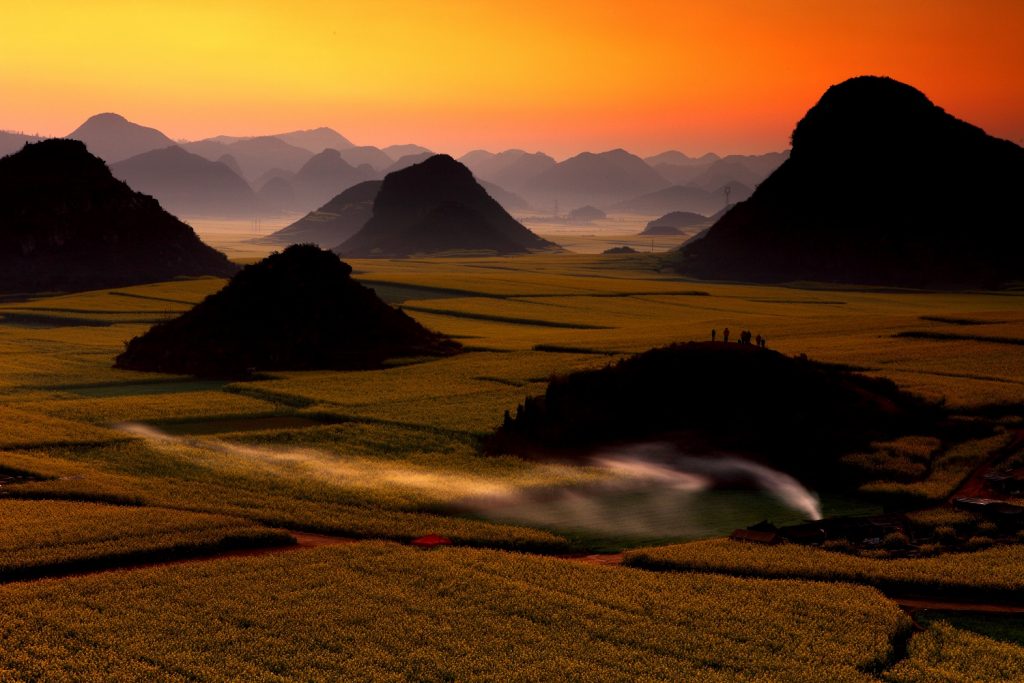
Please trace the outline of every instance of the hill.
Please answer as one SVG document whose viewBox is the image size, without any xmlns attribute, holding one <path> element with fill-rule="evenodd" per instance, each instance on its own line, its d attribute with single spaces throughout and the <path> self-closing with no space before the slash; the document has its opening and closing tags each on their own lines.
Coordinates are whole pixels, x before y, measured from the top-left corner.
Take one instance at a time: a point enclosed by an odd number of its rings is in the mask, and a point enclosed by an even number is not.
<svg viewBox="0 0 1024 683">
<path fill-rule="evenodd" d="M 516 192 L 521 191 L 525 184 L 541 173 L 555 166 L 555 160 L 543 153 L 530 153 L 517 149 L 510 149 L 496 154 L 483 150 L 474 150 L 461 157 L 459 161 L 468 167 L 477 178 L 508 188 Z"/>
<path fill-rule="evenodd" d="M 309 213 L 294 223 L 260 240 L 262 242 L 278 244 L 294 244 L 313 243 L 325 248 L 336 247 L 360 230 L 372 216 L 374 200 L 383 182 L 374 180 L 360 183 L 347 189 L 316 210 Z"/>
<path fill-rule="evenodd" d="M 599 153 L 583 153 L 561 162 L 534 176 L 524 183 L 520 191 L 524 193 L 527 200 L 537 205 L 547 205 L 556 201 L 562 204 L 578 206 L 588 204 L 604 206 L 666 187 L 670 184 L 643 160 L 621 149 Z"/>
<path fill-rule="evenodd" d="M 308 150 L 288 143 L 275 136 L 236 139 L 224 138 L 228 143 L 215 139 L 204 140 L 182 144 L 186 150 L 210 160 L 217 160 L 225 154 L 230 154 L 244 173 L 244 178 L 248 180 L 256 180 L 268 171 L 276 168 L 291 172 L 297 172 L 314 154 Z M 256 187 L 260 187 L 260 183 L 255 183 Z"/>
<path fill-rule="evenodd" d="M 488 441 L 487 450 L 497 453 L 536 453 L 591 454 L 617 445 L 662 440 L 677 441 L 690 452 L 737 451 L 767 457 L 774 466 L 801 474 L 833 474 L 837 456 L 867 445 L 873 440 L 930 429 L 938 417 L 938 409 L 900 390 L 891 381 L 859 375 L 842 368 L 788 356 L 750 344 L 693 342 L 654 349 L 600 369 L 581 371 L 553 379 L 543 396 L 529 397 Z"/>
<path fill-rule="evenodd" d="M 860 76 L 830 88 L 793 130 L 791 155 L 753 194 L 722 217 L 702 240 L 683 247 L 676 264 L 681 271 L 699 277 L 773 282 L 801 280 L 931 288 L 994 287 L 1011 280 L 1024 280 L 1024 232 L 1009 227 L 1021 223 L 1016 200 L 1024 183 L 1024 149 L 951 116 L 916 89 L 888 78 Z"/>
<path fill-rule="evenodd" d="M 45 138 L 37 136 L 8 131 L 0 131 L 0 157 L 6 156 L 20 150 L 27 142 L 37 142 Z"/>
<path fill-rule="evenodd" d="M 567 217 L 570 222 L 587 223 L 597 220 L 602 220 L 607 218 L 607 214 L 603 211 L 591 205 L 587 205 L 573 209 L 569 212 Z"/>
<path fill-rule="evenodd" d="M 376 171 L 383 171 L 394 163 L 394 160 L 382 150 L 373 146 L 356 146 L 339 150 L 341 157 L 352 166 L 357 167 L 365 164 L 371 167 Z"/>
<path fill-rule="evenodd" d="M 334 149 L 325 149 L 308 160 L 298 171 L 290 181 L 298 199 L 308 206 L 319 206 L 342 191 L 361 182 L 374 178 L 378 174 L 370 167 L 365 165 L 358 168 L 354 167 L 343 159 L 340 152 Z"/>
<path fill-rule="evenodd" d="M 175 142 L 158 130 L 136 124 L 115 113 L 102 113 L 91 117 L 66 137 L 84 142 L 91 153 L 101 158 L 109 164 L 123 160 L 151 150 L 173 146 Z"/>
<path fill-rule="evenodd" d="M 703 215 L 691 212 L 674 211 L 649 222 L 640 234 L 647 235 L 681 234 L 681 228 L 691 227 L 708 223 L 710 219 Z"/>
<path fill-rule="evenodd" d="M 385 169 L 385 173 L 390 173 L 407 168 L 415 164 L 421 163 L 434 156 L 432 152 L 418 152 L 405 155 L 399 158 L 392 164 Z"/>
<path fill-rule="evenodd" d="M 215 275 L 227 276 L 238 270 L 224 255 L 202 243 L 190 227 L 162 209 L 156 199 L 132 190 L 126 183 L 115 178 L 101 159 L 89 153 L 81 141 L 56 139 L 27 145 L 18 153 L 0 159 L 0 291 L 9 292 L 92 289 L 166 280 L 181 276 Z"/>
<path fill-rule="evenodd" d="M 342 150 L 354 147 L 353 143 L 336 131 L 328 127 L 320 127 L 315 129 L 294 131 L 286 133 L 275 134 L 270 137 L 275 137 L 293 146 L 305 149 L 315 154 L 330 148 Z"/>
<path fill-rule="evenodd" d="M 382 151 L 392 159 L 397 160 L 405 156 L 421 154 L 427 153 L 432 154 L 431 150 L 416 144 L 395 144 L 382 148 Z"/>
<path fill-rule="evenodd" d="M 198 155 L 190 153 L 178 146 L 150 151 L 110 165 L 111 173 L 137 190 L 153 196 L 158 199 L 163 207 L 177 215 L 249 217 L 255 211 L 255 195 L 247 183 L 224 163 L 210 161 Z"/>
<path fill-rule="evenodd" d="M 629 199 L 611 206 L 612 211 L 654 216 L 660 216 L 671 212 L 682 211 L 708 215 L 716 212 L 726 205 L 724 192 L 709 192 L 700 188 L 677 185 L 669 187 Z M 734 189 L 730 196 L 735 201 L 738 192 Z"/>
<path fill-rule="evenodd" d="M 131 340 L 116 361 L 116 368 L 186 374 L 208 377 L 242 377 L 261 370 L 360 369 L 379 367 L 386 360 L 401 356 L 448 355 L 458 352 L 459 344 L 428 330 L 402 312 L 381 301 L 374 292 L 351 278 L 352 269 L 333 254 L 311 245 L 296 245 L 241 270 L 225 287 L 179 317 L 156 325 L 143 335 Z"/>
<path fill-rule="evenodd" d="M 506 254 L 558 248 L 553 244 L 537 236 L 514 219 L 477 183 L 470 170 L 447 155 L 436 155 L 426 160 L 386 176 L 374 201 L 372 217 L 360 231 L 337 248 L 338 253 L 348 257 L 401 257 L 416 254 L 469 250 Z"/>
</svg>

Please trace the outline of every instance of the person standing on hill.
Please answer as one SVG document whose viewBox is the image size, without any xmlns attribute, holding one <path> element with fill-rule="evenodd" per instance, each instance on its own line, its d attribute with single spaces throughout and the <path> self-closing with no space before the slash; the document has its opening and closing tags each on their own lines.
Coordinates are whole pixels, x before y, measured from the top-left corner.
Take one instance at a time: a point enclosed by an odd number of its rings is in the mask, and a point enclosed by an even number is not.
<svg viewBox="0 0 1024 683">
<path fill-rule="evenodd" d="M 726 327 L 723 331 L 723 339 L 724 343 L 728 343 L 729 341 L 730 331 L 728 327 Z"/>
<path fill-rule="evenodd" d="M 711 331 L 711 341 L 714 343 L 716 339 L 717 331 L 714 327 Z"/>
</svg>

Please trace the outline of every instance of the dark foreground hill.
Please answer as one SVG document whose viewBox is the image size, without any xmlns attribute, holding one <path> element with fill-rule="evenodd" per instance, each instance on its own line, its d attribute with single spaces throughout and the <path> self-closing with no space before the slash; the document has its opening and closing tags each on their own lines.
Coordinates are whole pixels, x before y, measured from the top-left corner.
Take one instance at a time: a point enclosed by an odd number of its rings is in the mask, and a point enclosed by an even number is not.
<svg viewBox="0 0 1024 683">
<path fill-rule="evenodd" d="M 888 78 L 858 77 L 830 88 L 794 129 L 792 155 L 757 190 L 750 199 L 735 206 L 715 224 L 704 239 L 683 247 L 677 265 L 681 271 L 698 277 L 772 282 L 801 280 L 933 288 L 993 287 L 1014 280 L 1024 280 L 1024 235 L 1019 198 L 1024 182 L 1024 149 L 951 116 L 916 89 Z"/>
<path fill-rule="evenodd" d="M 361 229 L 372 216 L 373 203 L 381 185 L 381 181 L 366 181 L 349 188 L 335 197 L 315 211 L 309 213 L 294 223 L 268 236 L 260 241 L 276 244 L 290 244 L 313 243 L 325 248 L 332 248 L 342 243 Z"/>
<path fill-rule="evenodd" d="M 527 398 L 514 417 L 508 417 L 486 446 L 490 452 L 591 454 L 614 445 L 675 438 L 688 450 L 737 451 L 767 457 L 776 467 L 803 474 L 827 473 L 839 454 L 867 446 L 870 441 L 907 433 L 925 433 L 937 416 L 937 409 L 901 391 L 891 381 L 859 375 L 839 367 L 791 357 L 750 344 L 684 343 L 652 350 L 597 370 L 582 371 L 553 379 L 543 396 Z"/>
<path fill-rule="evenodd" d="M 351 278 L 351 268 L 334 254 L 311 245 L 296 245 L 243 269 L 222 289 L 179 317 L 155 326 L 145 334 L 132 340 L 116 361 L 116 368 L 184 374 L 209 377 L 244 377 L 256 370 L 359 369 L 378 367 L 390 358 L 430 355 L 449 355 L 459 350 L 459 344 L 426 329 L 403 312 L 382 302 L 374 292 Z"/>
<path fill-rule="evenodd" d="M 511 254 L 554 249 L 558 247 L 531 232 L 508 214 L 482 187 L 467 168 L 447 155 L 435 155 L 424 161 L 386 175 L 373 204 L 373 216 L 359 232 L 337 247 L 336 251 L 344 257 L 403 257 L 418 254 L 432 254 L 470 251 L 500 254 Z"/>
<path fill-rule="evenodd" d="M 80 141 L 55 139 L 27 145 L 20 152 L 0 159 L 0 291 L 15 292 L 92 289 L 166 280 L 176 277 L 206 275 L 228 276 L 238 270 L 224 255 L 202 243 L 190 227 L 162 209 L 155 198 L 133 191 L 127 184 L 113 177 L 103 161 L 89 153 Z"/>
</svg>

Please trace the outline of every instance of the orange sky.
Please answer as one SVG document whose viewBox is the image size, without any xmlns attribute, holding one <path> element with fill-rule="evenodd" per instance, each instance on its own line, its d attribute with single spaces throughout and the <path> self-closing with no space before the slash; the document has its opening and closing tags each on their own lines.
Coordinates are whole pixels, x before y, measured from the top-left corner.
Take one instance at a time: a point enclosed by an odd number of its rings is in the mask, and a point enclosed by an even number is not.
<svg viewBox="0 0 1024 683">
<path fill-rule="evenodd" d="M 100 0 L 61 2 L 4 2 L 0 24 L 0 128 L 62 135 L 93 113 L 112 110 L 178 138 L 197 138 L 223 133 L 248 135 L 328 125 L 360 144 L 418 143 L 457 154 L 476 147 L 542 149 L 557 156 L 621 146 L 644 155 L 673 147 L 690 153 L 767 151 L 785 148 L 793 125 L 829 85 L 859 73 L 887 74 L 916 86 L 949 111 L 1002 137 L 1024 143 L 1024 0 L 799 0 L 661 1 L 467 0 L 324 2 L 233 0 Z"/>
</svg>

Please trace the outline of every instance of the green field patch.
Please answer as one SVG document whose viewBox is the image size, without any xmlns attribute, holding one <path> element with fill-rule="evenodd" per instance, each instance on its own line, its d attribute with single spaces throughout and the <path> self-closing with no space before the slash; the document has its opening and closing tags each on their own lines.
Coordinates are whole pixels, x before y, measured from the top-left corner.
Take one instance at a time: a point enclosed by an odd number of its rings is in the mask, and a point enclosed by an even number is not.
<svg viewBox="0 0 1024 683">
<path fill-rule="evenodd" d="M 208 435 L 239 432 L 285 430 L 299 429 L 341 423 L 345 418 L 335 415 L 323 414 L 284 415 L 277 413 L 262 415 L 245 415 L 212 417 L 199 419 L 152 421 L 148 424 L 168 434 L 175 435 Z"/>
<path fill-rule="evenodd" d="M 118 291 L 111 291 L 107 293 L 113 296 L 117 296 L 143 300 L 177 304 L 182 306 L 191 307 L 197 302 L 170 298 L 139 294 L 134 292 Z"/>
<path fill-rule="evenodd" d="M 971 341 L 996 344 L 1015 345 L 1024 346 L 1024 339 L 1012 337 L 994 336 L 970 335 L 943 332 L 916 330 L 900 331 L 893 336 L 898 338 L 923 339 L 945 341 Z"/>
<path fill-rule="evenodd" d="M 485 297 L 492 296 L 485 293 L 468 290 L 430 286 L 424 286 L 375 280 L 365 280 L 357 278 L 360 283 L 371 288 L 384 300 L 389 303 L 399 303 L 410 300 L 473 297 Z"/>
<path fill-rule="evenodd" d="M 106 327 L 113 326 L 113 322 L 105 320 L 29 313 L 14 313 L 6 312 L 0 315 L 0 324 L 14 327 L 33 328 L 85 327 Z"/>
<path fill-rule="evenodd" d="M 613 329 L 607 326 L 578 323 L 569 323 L 544 320 L 509 317 L 462 311 L 448 310 L 406 305 L 401 308 L 405 310 L 452 317 L 520 325 L 524 325 L 570 329 L 596 330 L 607 329 Z"/>
<path fill-rule="evenodd" d="M 243 548 L 294 543 L 294 539 L 285 532 L 263 528 L 251 522 L 235 518 L 165 509 L 114 506 L 84 502 L 15 500 L 0 500 L 0 512 L 5 522 L 0 532 L 0 582 L 96 570 L 146 562 L 170 560 Z"/>
<path fill-rule="evenodd" d="M 222 390 L 229 382 L 219 380 L 177 379 L 156 381 L 146 381 L 73 385 L 61 385 L 51 386 L 45 388 L 85 397 L 98 398 L 152 394 L 162 394 Z"/>
</svg>

